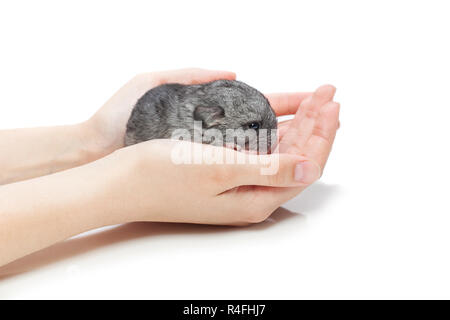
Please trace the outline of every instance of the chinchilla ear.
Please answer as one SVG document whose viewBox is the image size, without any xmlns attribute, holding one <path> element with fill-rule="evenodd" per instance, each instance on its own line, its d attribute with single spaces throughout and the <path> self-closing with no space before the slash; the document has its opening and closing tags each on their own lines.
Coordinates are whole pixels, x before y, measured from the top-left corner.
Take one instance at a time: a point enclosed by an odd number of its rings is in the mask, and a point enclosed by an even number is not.
<svg viewBox="0 0 450 320">
<path fill-rule="evenodd" d="M 193 114 L 194 116 L 194 120 L 198 121 L 202 121 L 204 127 L 209 128 L 217 125 L 222 123 L 222 121 L 221 121 L 225 116 L 224 109 L 218 106 L 211 107 L 199 106 L 197 107 L 196 107 Z"/>
</svg>

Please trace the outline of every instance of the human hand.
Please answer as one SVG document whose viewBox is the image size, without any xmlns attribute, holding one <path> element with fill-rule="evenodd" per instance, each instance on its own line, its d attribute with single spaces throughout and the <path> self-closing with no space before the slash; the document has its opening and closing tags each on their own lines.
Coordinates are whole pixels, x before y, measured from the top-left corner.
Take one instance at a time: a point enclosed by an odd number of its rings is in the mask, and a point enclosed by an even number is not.
<svg viewBox="0 0 450 320">
<path fill-rule="evenodd" d="M 269 94 L 267 97 L 278 116 L 295 114 L 294 119 L 283 122 L 279 125 L 279 142 L 277 151 L 281 153 L 295 154 L 306 158 L 314 162 L 319 166 L 322 174 L 328 158 L 339 126 L 339 115 L 340 105 L 332 100 L 336 90 L 332 85 L 325 85 L 318 88 L 315 92 L 311 93 Z M 269 196 L 275 197 L 275 202 L 282 204 L 302 192 L 307 186 L 279 189 L 273 189 Z M 267 194 L 264 189 L 260 193 Z M 262 216 L 264 219 L 264 212 Z"/>
<path fill-rule="evenodd" d="M 234 73 L 226 71 L 218 71 L 193 68 L 185 69 L 145 73 L 137 75 L 127 83 L 112 96 L 89 120 L 82 124 L 84 130 L 89 132 L 88 135 L 90 138 L 86 140 L 94 144 L 89 149 L 98 151 L 98 157 L 106 155 L 120 148 L 124 147 L 124 139 L 126 128 L 126 124 L 130 116 L 132 109 L 140 97 L 146 92 L 154 87 L 167 83 L 196 84 L 222 79 L 234 80 L 236 76 Z"/>
<path fill-rule="evenodd" d="M 96 196 L 100 199 L 115 199 L 106 203 L 108 215 L 120 215 L 116 222 L 143 221 L 180 222 L 211 224 L 238 225 L 261 221 L 261 213 L 281 203 L 274 203 L 274 198 L 264 199 L 256 189 L 283 187 L 304 187 L 315 181 L 320 176 L 320 169 L 317 165 L 301 156 L 290 154 L 257 155 L 239 152 L 232 149 L 199 144 L 184 141 L 166 140 L 152 140 L 118 150 L 106 158 L 104 163 L 113 161 L 115 163 L 107 167 L 117 173 L 105 174 L 117 180 L 107 183 L 111 186 L 104 190 L 108 193 Z M 197 151 L 196 156 L 201 155 L 202 163 L 195 163 L 192 156 L 187 164 L 178 164 L 173 156 L 181 150 L 189 150 L 192 155 Z M 219 157 L 212 163 L 207 163 L 205 158 L 213 154 Z M 105 189 L 97 186 L 97 190 Z"/>
<path fill-rule="evenodd" d="M 0 266 L 25 255 L 85 231 L 104 226 L 135 221 L 151 221 L 235 225 L 242 225 L 263 221 L 277 208 L 319 178 L 328 157 L 338 126 L 339 104 L 332 102 L 335 88 L 325 85 L 312 94 L 267 95 L 277 115 L 296 113 L 295 118 L 286 125 L 276 153 L 265 155 L 247 154 L 230 149 L 186 142 L 167 140 L 153 140 L 117 150 L 108 156 L 81 166 L 33 179 L 2 186 L 0 192 L 0 225 L 15 232 L 0 232 Z M 205 163 L 177 164 L 172 156 L 176 145 L 181 144 L 187 146 L 202 146 L 205 152 L 221 151 L 226 159 L 245 157 L 243 162 L 209 164 Z M 262 170 L 274 163 L 277 170 L 264 175 Z M 44 136 L 55 131 L 50 128 L 38 137 Z M 109 121 L 120 116 L 116 109 Z"/>
<path fill-rule="evenodd" d="M 22 174 L 9 180 L 16 181 L 34 177 L 39 178 L 3 185 L 0 191 L 0 225 L 15 232 L 0 232 L 0 265 L 85 231 L 103 226 L 139 220 L 234 225 L 241 225 L 263 221 L 278 207 L 318 179 L 326 163 L 338 126 L 339 104 L 332 102 L 334 88 L 330 86 L 321 87 L 314 94 L 283 94 L 267 95 L 277 115 L 296 113 L 294 119 L 280 126 L 280 141 L 277 154 L 261 155 L 247 154 L 230 149 L 184 142 L 190 146 L 202 146 L 206 151 L 221 150 L 226 159 L 244 157 L 243 163 L 205 164 L 176 164 L 172 158 L 175 141 L 167 140 L 152 140 L 122 149 L 126 122 L 135 101 L 147 90 L 153 86 L 166 82 L 193 83 L 227 77 L 234 79 L 234 74 L 200 70 L 183 71 L 136 77 L 115 95 L 88 121 L 80 126 L 40 128 L 27 130 L 13 130 L 3 133 L 4 150 L 9 150 L 9 137 L 14 136 L 16 153 L 3 159 L 2 165 L 6 172 L 15 172 L 19 167 Z M 83 141 L 95 140 L 104 154 L 111 154 L 97 161 L 89 148 L 85 149 Z M 262 174 L 262 169 L 266 168 L 266 163 L 276 163 L 274 174 Z M 33 153 L 34 162 L 28 162 L 30 149 Z M 58 137 L 52 143 L 48 143 L 48 137 Z M 90 130 L 96 135 L 88 135 Z M 73 134 L 71 141 L 66 139 Z"/>
<path fill-rule="evenodd" d="M 125 175 L 119 175 L 120 180 L 113 184 L 118 187 L 114 195 L 107 198 L 127 199 L 127 206 L 133 206 L 120 211 L 125 214 L 120 221 L 133 221 L 137 220 L 237 225 L 263 221 L 278 207 L 298 194 L 320 177 L 331 149 L 338 125 L 339 104 L 332 101 L 335 90 L 333 86 L 324 86 L 312 93 L 273 94 L 267 96 L 278 116 L 296 112 L 295 118 L 286 123 L 278 147 L 278 152 L 271 155 L 246 155 L 246 165 L 238 164 L 203 164 L 177 165 L 172 162 L 171 155 L 175 142 L 168 140 L 154 140 L 119 150 L 115 154 L 121 156 L 123 163 L 130 163 L 128 159 L 135 159 L 126 167 L 118 163 L 116 167 L 126 168 Z M 279 157 L 279 172 L 273 175 L 260 175 L 261 163 L 266 163 L 272 157 Z M 249 165 L 249 157 L 258 157 L 266 160 L 257 165 Z M 218 148 L 227 154 L 236 155 L 236 151 L 225 148 Z M 206 150 L 210 150 L 218 147 L 203 146 Z"/>
<path fill-rule="evenodd" d="M 0 266 L 25 255 L 86 231 L 104 226 L 137 221 L 150 221 L 234 225 L 242 225 L 261 221 L 280 203 L 274 190 L 287 190 L 291 186 L 305 187 L 319 177 L 320 169 L 315 163 L 295 154 L 280 154 L 258 155 L 238 152 L 233 149 L 173 140 L 152 140 L 117 150 L 108 156 L 81 166 L 36 178 L 6 185 L 0 188 L 0 229 L 13 232 L 0 232 Z M 223 163 L 195 163 L 177 164 L 173 151 L 180 146 L 201 147 L 203 155 L 222 155 Z M 269 173 L 261 170 L 269 168 L 276 169 Z M 244 161 L 225 161 L 231 159 L 242 160 Z"/>
<path fill-rule="evenodd" d="M 280 124 L 279 129 L 280 142 L 277 152 L 296 155 L 309 160 L 322 172 L 331 149 L 338 126 L 339 105 L 332 101 L 335 90 L 333 86 L 323 86 L 313 93 L 293 93 L 271 94 L 266 95 L 278 116 L 290 114 L 295 114 L 295 118 Z M 152 87 L 169 82 L 177 82 L 186 84 L 207 82 L 219 79 L 234 79 L 236 74 L 229 72 L 213 71 L 198 69 L 185 69 L 182 70 L 143 74 L 136 77 L 115 94 L 94 116 L 90 121 L 91 126 L 98 132 L 104 148 L 108 153 L 122 147 L 127 121 L 132 108 L 139 97 Z M 238 190 L 241 197 L 248 197 L 253 199 L 253 207 L 259 214 L 259 220 L 263 220 L 280 205 L 294 197 L 320 176 L 321 172 L 316 178 L 300 186 L 289 188 L 273 188 L 266 186 L 242 186 L 232 190 Z M 309 176 L 309 171 L 305 169 L 304 175 Z M 313 164 L 309 170 L 314 173 Z M 243 216 L 247 216 L 244 211 Z M 155 151 L 159 151 L 151 147 Z"/>
</svg>

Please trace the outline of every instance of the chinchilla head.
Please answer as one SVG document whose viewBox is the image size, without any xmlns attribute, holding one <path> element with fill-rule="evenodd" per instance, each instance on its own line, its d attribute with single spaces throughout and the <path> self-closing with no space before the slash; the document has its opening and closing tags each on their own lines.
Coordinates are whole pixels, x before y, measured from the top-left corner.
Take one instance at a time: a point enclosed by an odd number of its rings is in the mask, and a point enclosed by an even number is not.
<svg viewBox="0 0 450 320">
<path fill-rule="evenodd" d="M 270 153 L 276 143 L 276 137 L 277 121 L 276 116 L 268 101 L 264 95 L 255 89 L 240 81 L 222 80 L 218 80 L 206 84 L 190 86 L 193 94 L 188 96 L 187 102 L 193 110 L 194 120 L 201 121 L 203 130 L 203 141 L 215 145 L 224 145 L 234 147 L 239 150 L 242 149 L 264 153 Z"/>
</svg>

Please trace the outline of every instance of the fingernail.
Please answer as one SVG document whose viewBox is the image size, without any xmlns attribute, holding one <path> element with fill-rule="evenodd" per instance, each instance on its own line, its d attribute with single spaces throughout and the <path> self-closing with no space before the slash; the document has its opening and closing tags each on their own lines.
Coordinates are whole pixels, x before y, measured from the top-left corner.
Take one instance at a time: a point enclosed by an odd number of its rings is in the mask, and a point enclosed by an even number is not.
<svg viewBox="0 0 450 320">
<path fill-rule="evenodd" d="M 295 170 L 294 177 L 295 181 L 304 184 L 310 184 L 312 183 L 320 177 L 320 167 L 315 163 L 311 161 L 302 161 L 296 165 Z"/>
</svg>

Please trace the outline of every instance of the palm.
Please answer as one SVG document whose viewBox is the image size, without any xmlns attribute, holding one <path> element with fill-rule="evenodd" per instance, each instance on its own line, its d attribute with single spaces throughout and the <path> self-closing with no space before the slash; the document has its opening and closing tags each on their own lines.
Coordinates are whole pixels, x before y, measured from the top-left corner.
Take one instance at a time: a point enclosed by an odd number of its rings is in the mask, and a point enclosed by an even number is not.
<svg viewBox="0 0 450 320">
<path fill-rule="evenodd" d="M 289 153 L 301 155 L 317 162 L 320 167 L 323 168 L 330 152 L 339 123 L 338 117 L 339 113 L 339 105 L 332 101 L 335 92 L 335 88 L 329 85 L 318 88 L 314 93 L 307 93 L 289 94 L 285 94 L 283 99 L 283 94 L 267 95 L 271 104 L 278 116 L 288 114 L 295 114 L 295 118 L 280 125 L 280 139 L 278 151 L 282 153 Z"/>
<path fill-rule="evenodd" d="M 277 116 L 295 114 L 295 118 L 279 125 L 279 136 L 280 140 L 276 151 L 282 153 L 289 153 L 303 156 L 315 162 L 323 169 L 330 153 L 339 124 L 339 104 L 332 101 L 335 91 L 333 86 L 326 85 L 319 88 L 313 93 L 300 93 L 268 94 L 267 97 Z M 240 191 L 251 191 L 252 201 L 258 202 L 263 201 L 268 204 L 267 210 L 271 212 L 283 203 L 297 195 L 307 187 L 283 188 L 252 186 Z"/>
</svg>

